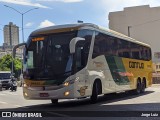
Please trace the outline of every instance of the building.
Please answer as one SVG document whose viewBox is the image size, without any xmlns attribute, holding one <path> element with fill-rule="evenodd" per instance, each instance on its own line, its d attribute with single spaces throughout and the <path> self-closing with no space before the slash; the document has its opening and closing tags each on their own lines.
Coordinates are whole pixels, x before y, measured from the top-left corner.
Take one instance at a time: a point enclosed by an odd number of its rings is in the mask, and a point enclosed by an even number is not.
<svg viewBox="0 0 160 120">
<path fill-rule="evenodd" d="M 116 31 L 131 37 L 136 39 L 137 40 L 150 44 L 152 48 L 152 53 L 158 52 L 160 51 L 160 47 L 159 43 L 160 39 L 160 7 L 150 7 L 149 5 L 145 5 L 143 6 L 130 7 L 124 8 L 124 10 L 123 11 L 111 12 L 109 14 L 109 28 Z M 153 53 L 152 55 L 154 55 Z"/>
<path fill-rule="evenodd" d="M 153 83 L 160 83 L 160 62 L 156 63 L 153 63 L 153 74 L 152 72 Z"/>
<path fill-rule="evenodd" d="M 19 27 L 15 25 L 11 22 L 10 21 L 9 25 L 5 25 L 3 29 L 4 35 L 4 42 L 5 46 L 13 46 L 19 44 Z"/>
</svg>

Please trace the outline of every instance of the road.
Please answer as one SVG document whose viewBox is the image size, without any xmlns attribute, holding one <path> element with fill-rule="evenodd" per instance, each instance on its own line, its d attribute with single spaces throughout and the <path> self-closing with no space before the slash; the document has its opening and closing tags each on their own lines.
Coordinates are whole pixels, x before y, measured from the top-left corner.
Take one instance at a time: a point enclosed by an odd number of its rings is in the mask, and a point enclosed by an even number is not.
<svg viewBox="0 0 160 120">
<path fill-rule="evenodd" d="M 6 90 L 0 91 L 0 110 L 3 111 L 38 111 L 47 112 L 47 115 L 52 116 L 63 116 L 61 117 L 68 116 L 73 116 L 80 117 L 84 115 L 89 114 L 89 117 L 93 116 L 94 117 L 99 117 L 98 114 L 100 115 L 104 112 L 108 111 L 112 111 L 113 116 L 120 112 L 121 110 L 124 115 L 123 111 L 131 112 L 138 111 L 160 111 L 160 89 L 160 85 L 153 85 L 152 87 L 148 88 L 147 88 L 145 93 L 140 95 L 131 95 L 128 93 L 121 93 L 116 95 L 112 95 L 100 96 L 97 104 L 90 104 L 89 98 L 77 100 L 60 100 L 59 104 L 57 105 L 52 105 L 50 101 L 51 100 L 25 100 L 22 95 L 22 88 L 18 88 L 17 92 L 12 92 L 8 90 Z M 69 114 L 64 111 L 72 111 L 73 114 Z M 158 117 L 160 118 L 160 112 Z M 103 116 L 104 115 L 100 116 L 103 117 Z M 114 112 L 117 111 L 119 112 Z"/>
</svg>

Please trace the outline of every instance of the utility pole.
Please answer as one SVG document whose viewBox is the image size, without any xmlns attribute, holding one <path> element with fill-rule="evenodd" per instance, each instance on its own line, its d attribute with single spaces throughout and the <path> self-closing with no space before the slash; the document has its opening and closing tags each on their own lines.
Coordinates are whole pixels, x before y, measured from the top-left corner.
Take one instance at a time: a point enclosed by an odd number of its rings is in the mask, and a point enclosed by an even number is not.
<svg viewBox="0 0 160 120">
<path fill-rule="evenodd" d="M 12 34 L 11 23 L 9 23 L 9 33 L 10 43 L 11 48 L 12 46 Z"/>
<path fill-rule="evenodd" d="M 11 49 L 13 49 L 12 42 L 12 30 L 11 25 L 13 24 L 9 23 L 9 32 L 10 44 Z M 12 76 L 14 71 L 14 66 L 13 53 L 12 55 L 12 63 L 11 70 Z"/>
</svg>

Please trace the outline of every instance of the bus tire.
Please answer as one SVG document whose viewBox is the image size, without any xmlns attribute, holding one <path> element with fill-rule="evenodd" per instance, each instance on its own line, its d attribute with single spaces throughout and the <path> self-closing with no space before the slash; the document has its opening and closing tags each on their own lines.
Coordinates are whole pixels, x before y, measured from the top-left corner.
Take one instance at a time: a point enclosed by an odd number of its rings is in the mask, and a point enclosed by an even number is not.
<svg viewBox="0 0 160 120">
<path fill-rule="evenodd" d="M 96 103 L 98 98 L 99 86 L 98 82 L 96 80 L 93 85 L 93 88 L 91 98 L 90 96 L 91 103 Z"/>
<path fill-rule="evenodd" d="M 58 104 L 58 99 L 51 99 L 51 103 L 54 104 Z"/>
<path fill-rule="evenodd" d="M 146 84 L 145 80 L 143 80 L 141 84 L 141 93 L 144 93 L 145 92 Z"/>
<path fill-rule="evenodd" d="M 141 84 L 140 80 L 137 80 L 137 86 L 135 90 L 134 91 L 135 94 L 137 95 L 141 93 Z"/>
</svg>

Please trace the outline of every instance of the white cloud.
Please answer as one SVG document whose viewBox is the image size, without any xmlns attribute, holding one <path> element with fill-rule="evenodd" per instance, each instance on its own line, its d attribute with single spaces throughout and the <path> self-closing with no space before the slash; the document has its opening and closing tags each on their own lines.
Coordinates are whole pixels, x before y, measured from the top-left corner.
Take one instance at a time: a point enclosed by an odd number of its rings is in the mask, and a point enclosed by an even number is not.
<svg viewBox="0 0 160 120">
<path fill-rule="evenodd" d="M 9 3 L 21 5 L 28 6 L 32 6 L 42 8 L 50 8 L 39 3 L 31 2 L 31 0 L 0 0 L 0 2 Z"/>
<path fill-rule="evenodd" d="M 84 0 L 37 0 L 37 1 L 50 2 L 62 2 L 69 3 L 82 2 Z"/>
<path fill-rule="evenodd" d="M 44 21 L 40 23 L 39 28 L 47 27 L 55 25 L 54 23 L 48 20 L 44 20 Z"/>
<path fill-rule="evenodd" d="M 24 26 L 29 27 L 33 26 L 33 24 L 35 23 L 30 22 L 28 23 Z"/>
</svg>

